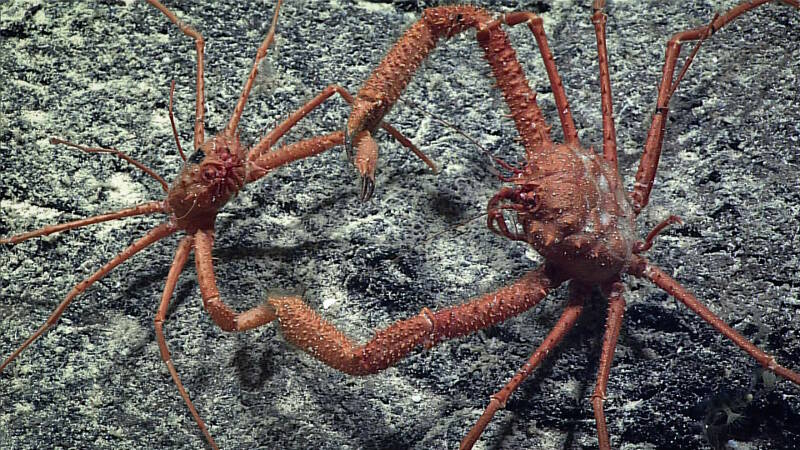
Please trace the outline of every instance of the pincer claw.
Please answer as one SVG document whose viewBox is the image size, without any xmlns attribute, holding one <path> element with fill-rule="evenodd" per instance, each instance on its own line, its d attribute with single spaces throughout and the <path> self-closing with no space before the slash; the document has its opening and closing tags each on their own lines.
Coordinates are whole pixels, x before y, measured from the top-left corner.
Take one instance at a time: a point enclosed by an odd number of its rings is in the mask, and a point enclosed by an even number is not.
<svg viewBox="0 0 800 450">
<path fill-rule="evenodd" d="M 374 178 L 367 176 L 361 176 L 361 189 L 360 198 L 361 202 L 365 202 L 369 200 L 372 196 L 374 192 L 375 184 Z"/>
</svg>

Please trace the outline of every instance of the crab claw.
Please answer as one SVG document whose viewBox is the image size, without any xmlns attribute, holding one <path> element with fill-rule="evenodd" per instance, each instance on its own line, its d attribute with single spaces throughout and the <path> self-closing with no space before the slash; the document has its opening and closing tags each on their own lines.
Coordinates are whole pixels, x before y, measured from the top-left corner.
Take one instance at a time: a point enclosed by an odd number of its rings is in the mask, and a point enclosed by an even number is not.
<svg viewBox="0 0 800 450">
<path fill-rule="evenodd" d="M 367 176 L 361 176 L 361 186 L 360 201 L 364 202 L 368 201 L 372 196 L 374 192 L 375 183 L 374 178 Z"/>
<path fill-rule="evenodd" d="M 518 194 L 516 189 L 508 187 L 504 187 L 490 199 L 487 208 L 487 225 L 490 230 L 495 233 L 513 240 L 519 240 L 516 233 L 510 231 L 503 215 L 503 210 L 510 209 L 508 205 L 502 205 L 501 203 L 517 196 Z"/>
<path fill-rule="evenodd" d="M 353 162 L 361 177 L 361 200 L 364 201 L 368 200 L 374 192 L 375 180 L 375 172 L 377 164 L 378 151 L 377 144 L 371 136 L 369 131 L 361 131 L 355 138 L 353 142 L 356 147 L 356 153 Z"/>
</svg>

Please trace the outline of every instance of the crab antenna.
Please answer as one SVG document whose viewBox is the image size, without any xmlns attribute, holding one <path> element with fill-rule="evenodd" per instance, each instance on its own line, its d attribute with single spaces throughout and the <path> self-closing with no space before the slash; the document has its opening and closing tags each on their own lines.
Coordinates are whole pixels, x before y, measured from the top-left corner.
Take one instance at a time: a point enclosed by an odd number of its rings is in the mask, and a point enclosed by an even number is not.
<svg viewBox="0 0 800 450">
<path fill-rule="evenodd" d="M 261 62 L 267 54 L 267 50 L 274 40 L 274 37 L 278 19 L 278 14 L 283 0 L 278 0 L 269 32 L 264 40 L 258 49 L 253 66 L 244 87 L 241 95 L 235 107 L 230 120 L 225 130 L 225 134 L 232 135 L 237 127 L 247 99 L 259 70 L 259 66 Z"/>
<path fill-rule="evenodd" d="M 186 160 L 185 155 L 181 146 L 174 118 L 173 111 L 173 101 L 175 85 L 175 80 L 173 79 L 170 86 L 169 109 L 169 117 L 175 141 L 181 157 L 185 163 Z"/>
<path fill-rule="evenodd" d="M 114 148 L 94 147 L 89 147 L 77 144 L 58 138 L 50 138 L 49 142 L 53 145 L 63 145 L 80 150 L 87 153 L 101 153 L 112 154 L 124 160 L 133 165 L 160 183 L 164 192 L 168 192 L 169 188 L 168 183 L 160 176 L 144 164 L 122 152 Z"/>
</svg>

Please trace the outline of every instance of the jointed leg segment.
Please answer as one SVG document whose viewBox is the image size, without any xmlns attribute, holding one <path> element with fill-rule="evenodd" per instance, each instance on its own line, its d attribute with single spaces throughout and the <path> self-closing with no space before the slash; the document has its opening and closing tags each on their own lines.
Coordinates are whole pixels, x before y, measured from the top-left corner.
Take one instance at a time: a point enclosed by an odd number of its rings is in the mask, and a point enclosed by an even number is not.
<svg viewBox="0 0 800 450">
<path fill-rule="evenodd" d="M 6 238 L 0 239 L 0 245 L 7 244 L 15 244 L 32 238 L 49 235 L 55 233 L 67 230 L 79 228 L 89 225 L 118 219 L 128 217 L 158 213 L 164 213 L 165 209 L 164 202 L 160 201 L 146 203 L 129 208 L 74 221 L 53 225 L 47 226 L 40 229 Z"/>
<path fill-rule="evenodd" d="M 444 340 L 460 337 L 496 324 L 530 309 L 545 297 L 548 292 L 560 284 L 561 280 L 555 277 L 544 267 L 527 274 L 517 282 L 493 293 L 487 294 L 460 305 L 434 312 L 425 309 L 417 316 L 398 322 L 379 332 L 367 343 L 362 345 L 355 343 L 322 318 L 298 297 L 282 297 L 269 299 L 268 304 L 274 311 L 286 340 L 296 345 L 331 367 L 349 374 L 362 375 L 379 372 L 402 359 L 418 346 L 428 347 Z"/>
<path fill-rule="evenodd" d="M 196 91 L 196 102 L 194 132 L 194 149 L 197 151 L 205 140 L 204 135 L 204 119 L 205 111 L 204 88 L 204 40 L 201 34 L 191 26 L 180 20 L 176 15 L 157 0 L 145 0 L 150 4 L 162 12 L 172 22 L 177 26 L 182 33 L 194 39 L 195 43 L 197 58 Z"/>
<path fill-rule="evenodd" d="M 603 155 L 605 160 L 612 165 L 614 171 L 618 171 L 617 158 L 616 131 L 613 116 L 613 103 L 612 98 L 606 41 L 606 27 L 607 17 L 604 11 L 604 0 L 595 0 L 593 7 L 594 12 L 592 18 L 596 34 L 599 65 L 599 76 L 601 92 L 601 102 L 603 125 Z"/>
<path fill-rule="evenodd" d="M 668 41 L 661 81 L 659 88 L 655 112 L 646 140 L 642 157 L 636 174 L 634 187 L 631 197 L 634 209 L 637 214 L 647 205 L 659 162 L 671 97 L 686 71 L 703 40 L 735 19 L 742 14 L 770 2 L 770 0 L 754 0 L 741 3 L 723 14 L 716 16 L 709 25 L 677 33 Z M 682 44 L 691 41 L 699 41 L 692 53 L 687 59 L 677 78 L 673 81 L 677 60 L 680 55 Z M 800 10 L 800 1 L 794 0 L 781 0 L 781 2 Z"/>
<path fill-rule="evenodd" d="M 282 0 L 278 0 L 276 6 L 272 22 L 267 35 L 258 49 L 254 63 L 239 99 L 236 104 L 233 112 L 228 124 L 225 129 L 225 133 L 229 135 L 235 133 L 247 100 L 258 73 L 259 66 L 262 60 L 266 57 L 268 49 L 274 40 L 275 31 L 277 26 L 278 14 L 281 6 Z"/>
<path fill-rule="evenodd" d="M 248 171 L 247 180 L 248 183 L 258 180 L 273 170 L 279 167 L 294 161 L 320 154 L 336 146 L 343 144 L 344 140 L 343 132 L 337 131 L 322 136 L 318 136 L 297 142 L 266 152 L 256 159 L 252 161 L 252 168 Z"/>
<path fill-rule="evenodd" d="M 610 284 L 608 291 L 603 293 L 608 297 L 608 311 L 605 330 L 599 363 L 596 385 L 591 401 L 593 407 L 598 435 L 598 445 L 600 449 L 611 449 L 604 411 L 604 404 L 606 397 L 606 390 L 616 346 L 622 325 L 625 306 L 624 294 L 624 285 L 618 281 Z"/>
<path fill-rule="evenodd" d="M 441 36 L 451 36 L 469 27 L 478 29 L 477 36 L 528 150 L 528 161 L 541 146 L 553 145 L 546 123 L 501 25 L 527 24 L 536 39 L 549 78 L 567 144 L 578 146 L 577 134 L 566 96 L 539 17 L 529 13 L 511 13 L 492 21 L 486 12 L 472 7 L 443 7 L 426 10 L 424 18 L 408 31 L 360 91 L 347 130 L 318 136 L 273 150 L 273 146 L 302 118 L 337 92 L 349 103 L 355 100 L 340 86 L 330 85 L 264 137 L 247 155 L 249 167 L 247 182 L 255 181 L 270 171 L 291 161 L 315 155 L 341 144 L 355 143 L 361 174 L 373 174 L 378 151 L 371 134 L 380 125 L 434 169 L 433 163 L 382 119 Z M 265 303 L 238 314 L 222 301 L 215 280 L 212 253 L 214 234 L 212 216 L 209 227 L 194 224 L 184 227 L 188 233 L 178 246 L 155 319 L 155 329 L 161 356 L 197 424 L 212 447 L 218 448 L 185 390 L 170 355 L 163 328 L 169 304 L 181 272 L 194 248 L 197 274 L 203 302 L 213 321 L 224 331 L 244 331 L 278 320 L 286 339 L 337 370 L 358 375 L 374 373 L 391 366 L 418 347 L 424 347 L 490 327 L 533 307 L 565 279 L 547 265 L 530 273 L 512 285 L 454 307 L 434 312 L 425 307 L 420 314 L 381 330 L 366 344 L 355 343 L 321 318 L 297 297 L 271 298 Z M 634 208 L 637 213 L 646 205 L 658 162 L 670 98 L 704 39 L 745 11 L 764 4 L 766 0 L 740 4 L 706 26 L 676 34 L 669 43 L 656 110 L 632 195 Z M 462 443 L 462 448 L 472 447 L 497 410 L 504 407 L 509 397 L 576 323 L 588 293 L 587 287 L 574 280 L 571 300 L 553 329 L 530 358 L 501 391 L 492 396 L 488 407 Z M 634 256 L 628 273 L 651 281 L 685 304 L 768 369 L 800 385 L 800 375 L 780 365 L 721 320 L 670 277 L 639 256 Z M 608 379 L 625 307 L 622 284 L 616 281 L 602 285 L 610 302 L 596 385 L 592 400 L 601 450 L 610 448 L 603 406 Z M 26 348 L 56 322 L 74 298 L 136 252 L 179 230 L 171 221 L 152 230 L 71 290 L 42 326 L 0 365 L 0 372 Z M 616 169 L 616 146 L 605 34 L 604 0 L 595 0 L 593 20 L 597 37 L 602 102 L 604 159 Z M 184 34 L 194 39 L 197 55 L 197 82 L 194 145 L 197 150 L 204 141 L 204 41 L 200 33 L 180 20 L 157 0 L 146 0 L 169 18 Z M 14 243 L 34 237 L 114 219 L 158 212 L 169 213 L 166 202 L 151 202 L 128 209 L 45 228 L 6 239 L 0 239 L 0 244 Z M 234 135 L 261 63 L 274 39 L 279 1 L 269 31 L 260 48 L 224 134 Z M 505 188 L 492 200 L 497 208 L 489 214 L 489 224 L 511 239 L 525 240 L 524 234 L 511 232 L 502 220 L 500 201 L 524 192 L 520 189 Z M 59 140 L 52 141 L 89 152 L 113 153 L 137 166 L 169 189 L 164 179 L 118 150 L 84 147 Z M 674 81 L 673 76 L 682 41 L 700 40 Z M 644 251 L 652 242 L 652 231 L 641 246 L 634 248 L 633 253 Z M 791 7 L 800 8 L 798 0 L 785 0 Z M 364 189 L 361 197 L 369 197 L 372 189 Z M 172 88 L 170 94 L 170 118 L 172 122 Z"/>
<path fill-rule="evenodd" d="M 533 34 L 538 46 L 552 90 L 564 134 L 565 143 L 572 145 L 578 145 L 577 131 L 574 123 L 566 94 L 555 64 L 555 60 L 548 43 L 542 20 L 539 16 L 529 12 L 515 12 L 503 15 L 497 19 L 491 21 L 479 30 L 476 37 L 482 44 L 490 39 L 489 31 L 498 28 L 504 23 L 511 27 L 520 24 L 525 23 Z M 491 52 L 498 50 L 490 48 Z"/>
<path fill-rule="evenodd" d="M 317 137 L 290 145 L 273 152 L 272 148 L 284 134 L 288 132 L 292 127 L 334 94 L 339 94 L 348 104 L 352 104 L 354 100 L 351 94 L 343 88 L 337 85 L 329 85 L 313 98 L 293 113 L 285 120 L 265 136 L 253 147 L 248 155 L 248 159 L 253 165 L 251 172 L 248 176 L 248 182 L 255 181 L 270 171 L 280 161 L 287 162 L 318 154 L 333 147 L 344 143 L 344 133 L 332 133 L 322 137 Z M 401 143 L 409 149 L 435 172 L 437 171 L 436 165 L 409 140 L 393 127 L 381 121 L 380 126 Z"/>
<path fill-rule="evenodd" d="M 55 138 L 51 138 L 50 143 L 54 145 L 63 145 L 80 150 L 87 153 L 101 153 L 112 154 L 125 161 L 133 165 L 160 183 L 164 192 L 168 192 L 169 188 L 167 182 L 160 176 L 154 172 L 154 171 L 137 160 L 129 156 L 125 153 L 114 148 L 90 147 L 77 144 L 61 139 Z"/>
<path fill-rule="evenodd" d="M 590 295 L 590 291 L 582 288 L 572 289 L 570 302 L 565 308 L 561 316 L 540 345 L 528 360 L 502 389 L 491 397 L 489 405 L 461 443 L 460 448 L 463 450 L 470 449 L 477 441 L 498 410 L 504 408 L 509 398 L 521 383 L 525 381 L 542 362 L 547 355 L 559 344 L 576 323 L 583 309 L 586 298 Z"/>
<path fill-rule="evenodd" d="M 42 335 L 51 327 L 55 325 L 63 313 L 73 300 L 87 289 L 94 283 L 103 277 L 116 267 L 140 251 L 154 243 L 176 232 L 177 228 L 172 224 L 166 223 L 157 227 L 135 242 L 121 252 L 97 271 L 74 287 L 61 302 L 40 328 L 20 345 L 7 359 L 0 364 L 0 372 L 2 372 L 8 364 L 12 362 L 21 352 Z"/>
<path fill-rule="evenodd" d="M 492 22 L 489 12 L 470 6 L 446 6 L 426 9 L 423 17 L 408 30 L 392 48 L 358 93 L 345 130 L 345 146 L 351 158 L 358 158 L 361 162 L 359 169 L 363 183 L 371 183 L 374 160 L 377 156 L 377 146 L 372 136 L 375 128 L 397 100 L 409 82 L 414 73 L 442 37 L 451 37 L 470 28 L 478 29 L 478 40 L 491 67 L 498 86 L 510 108 L 521 137 L 527 148 L 536 148 L 546 142 L 550 142 L 549 129 L 536 102 L 536 95 L 529 85 L 506 34 L 499 25 L 503 20 Z M 563 90 L 558 87 L 561 85 L 545 40 L 541 50 L 554 70 L 547 70 L 552 79 L 557 80 L 553 90 L 559 92 L 558 99 L 566 134 L 570 140 L 576 136 Z M 520 23 L 535 16 L 522 14 L 508 16 L 513 23 Z M 543 35 L 543 31 L 534 24 L 534 33 Z M 371 192 L 371 187 L 363 189 L 365 193 Z"/>
<path fill-rule="evenodd" d="M 243 331 L 255 328 L 270 322 L 275 319 L 272 309 L 264 305 L 259 305 L 241 313 L 236 313 L 222 301 L 215 280 L 212 255 L 212 251 L 214 239 L 214 231 L 210 229 L 200 229 L 195 232 L 194 237 L 196 270 L 204 306 L 214 321 L 222 330 L 232 332 L 237 331 Z"/>
<path fill-rule="evenodd" d="M 685 305 L 713 327 L 752 357 L 765 368 L 786 379 L 800 386 L 800 374 L 777 364 L 774 358 L 764 352 L 727 324 L 704 305 L 686 289 L 663 271 L 642 257 L 635 256 L 629 271 L 632 275 L 649 280 Z"/>
<path fill-rule="evenodd" d="M 171 376 L 195 421 L 208 442 L 214 450 L 218 449 L 217 445 L 190 399 L 173 364 L 166 342 L 163 327 L 169 305 L 180 274 L 189 258 L 193 245 L 193 240 L 192 236 L 186 236 L 181 241 L 175 254 L 173 262 L 167 277 L 160 304 L 154 321 L 155 331 L 161 356 Z"/>
</svg>

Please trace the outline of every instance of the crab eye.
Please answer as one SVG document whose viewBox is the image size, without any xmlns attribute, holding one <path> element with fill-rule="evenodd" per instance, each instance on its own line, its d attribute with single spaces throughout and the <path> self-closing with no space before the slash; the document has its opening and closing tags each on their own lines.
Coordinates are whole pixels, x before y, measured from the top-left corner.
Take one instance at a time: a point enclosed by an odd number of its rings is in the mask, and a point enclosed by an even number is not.
<svg viewBox="0 0 800 450">
<path fill-rule="evenodd" d="M 193 153 L 186 162 L 193 164 L 199 164 L 204 159 L 205 155 L 204 151 L 198 150 Z"/>
</svg>

